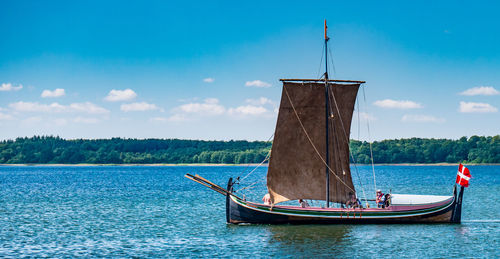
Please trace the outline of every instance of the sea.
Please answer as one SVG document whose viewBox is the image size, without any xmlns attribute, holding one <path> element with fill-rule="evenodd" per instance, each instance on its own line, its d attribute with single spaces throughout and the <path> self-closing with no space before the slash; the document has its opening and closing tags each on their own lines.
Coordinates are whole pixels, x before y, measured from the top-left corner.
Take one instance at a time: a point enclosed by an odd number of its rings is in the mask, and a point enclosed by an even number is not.
<svg viewBox="0 0 500 259">
<path fill-rule="evenodd" d="M 285 258 L 376 258 L 443 258 L 456 257 L 479 258 L 500 258 L 500 166 L 469 166 L 472 176 L 469 187 L 465 189 L 462 224 L 329 225 L 266 225 L 252 224 L 236 225 L 226 224 L 224 196 L 184 177 L 185 173 L 198 174 L 224 187 L 230 177 L 243 179 L 236 187 L 247 199 L 259 201 L 266 192 L 265 181 L 267 167 L 239 166 L 0 166 L 0 258 L 38 257 L 63 258 L 69 257 L 146 258 L 177 258 L 190 257 L 217 258 L 221 257 L 250 258 L 272 257 Z M 374 166 L 376 186 L 385 193 L 451 195 L 458 166 Z M 370 199 L 374 197 L 375 183 L 371 166 L 353 166 L 351 170 L 358 193 Z"/>
</svg>

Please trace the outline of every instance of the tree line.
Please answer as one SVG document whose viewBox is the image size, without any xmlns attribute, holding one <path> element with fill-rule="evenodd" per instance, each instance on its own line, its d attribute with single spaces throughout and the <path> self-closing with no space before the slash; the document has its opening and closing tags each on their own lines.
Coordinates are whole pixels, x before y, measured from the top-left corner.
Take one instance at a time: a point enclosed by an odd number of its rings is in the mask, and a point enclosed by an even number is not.
<svg viewBox="0 0 500 259">
<path fill-rule="evenodd" d="M 212 141 L 169 139 L 126 139 L 118 138 L 90 140 L 86 139 L 67 140 L 59 137 L 47 136 L 36 136 L 8 140 L 0 142 L 0 163 L 7 164 L 49 164 L 53 163 L 66 164 L 88 163 L 93 164 L 138 164 L 161 163 L 259 163 L 265 158 L 269 151 L 271 143 L 262 141 Z"/>
<path fill-rule="evenodd" d="M 500 163 L 500 135 L 486 137 L 482 136 L 463 137 L 457 140 L 443 139 L 435 139 L 415 138 L 377 141 L 372 144 L 373 157 L 374 163 L 456 163 L 460 162 L 475 163 Z M 351 140 L 350 147 L 356 163 L 367 164 L 371 163 L 370 152 L 370 146 L 368 142 L 362 141 Z"/>
<path fill-rule="evenodd" d="M 81 163 L 98 164 L 114 164 L 189 163 L 235 164 L 256 163 L 262 162 L 268 154 L 273 142 L 259 141 L 216 141 L 165 139 L 127 139 L 119 138 L 90 140 L 86 139 L 67 140 L 59 137 L 47 136 L 36 136 L 0 141 L 0 164 L 77 164 Z M 375 163 L 455 163 L 459 162 L 476 163 L 500 163 L 500 135 L 491 137 L 473 136 L 469 138 L 463 137 L 457 140 L 415 138 L 377 141 L 372 143 L 373 158 Z M 370 146 L 368 142 L 364 141 L 350 140 L 351 151 L 356 163 L 365 164 L 371 163 Z"/>
</svg>

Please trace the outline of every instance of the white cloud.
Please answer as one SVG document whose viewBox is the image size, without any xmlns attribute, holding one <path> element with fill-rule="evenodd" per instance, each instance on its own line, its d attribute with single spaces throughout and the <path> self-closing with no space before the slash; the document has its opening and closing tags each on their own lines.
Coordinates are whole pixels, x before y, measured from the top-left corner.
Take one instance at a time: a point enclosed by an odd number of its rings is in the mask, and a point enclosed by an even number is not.
<svg viewBox="0 0 500 259">
<path fill-rule="evenodd" d="M 172 122 L 177 122 L 186 121 L 188 120 L 184 114 L 175 114 L 171 116 L 167 118 L 168 117 L 154 117 L 150 118 L 150 121 L 153 122 L 161 123 Z"/>
<path fill-rule="evenodd" d="M 119 101 L 126 101 L 131 100 L 137 97 L 137 95 L 132 89 L 118 90 L 112 89 L 105 98 L 106 101 L 114 102 Z"/>
<path fill-rule="evenodd" d="M 245 101 L 247 104 L 231 108 L 227 108 L 220 104 L 218 99 L 214 98 L 208 98 L 201 102 L 193 102 L 181 105 L 174 109 L 173 110 L 174 114 L 166 120 L 172 122 L 176 122 L 187 121 L 193 118 L 207 116 L 214 116 L 227 115 L 232 116 L 235 118 L 246 116 L 250 116 L 270 118 L 275 116 L 277 112 L 273 106 L 269 107 L 264 106 L 274 103 L 270 99 L 263 97 L 256 99 L 248 99 Z"/>
<path fill-rule="evenodd" d="M 167 120 L 171 122 L 178 122 L 187 121 L 188 119 L 185 114 L 175 114 L 171 116 L 167 119 Z"/>
<path fill-rule="evenodd" d="M 154 104 L 152 104 L 144 102 L 135 102 L 137 103 L 123 104 L 120 107 L 121 110 L 126 112 L 135 111 L 145 111 L 156 110 L 160 110 L 160 108 Z"/>
<path fill-rule="evenodd" d="M 94 104 L 89 102 L 84 102 L 86 103 L 73 103 L 69 105 L 70 110 L 74 111 L 87 113 L 92 114 L 103 114 L 108 113 L 110 112 L 106 109 L 98 106 Z"/>
<path fill-rule="evenodd" d="M 466 90 L 460 93 L 460 95 L 470 96 L 481 95 L 491 96 L 492 95 L 496 95 L 500 94 L 500 92 L 494 88 L 490 86 L 477 86 L 479 87 L 474 87 Z"/>
<path fill-rule="evenodd" d="M 176 101 L 184 103 L 189 102 L 194 102 L 200 99 L 197 97 L 193 97 L 191 98 L 187 98 L 179 99 Z"/>
<path fill-rule="evenodd" d="M 50 104 L 42 104 L 35 102 L 26 102 L 20 101 L 13 103 L 9 104 L 9 107 L 17 111 L 22 112 L 61 112 L 65 111 L 68 107 L 66 107 L 60 104 L 55 102 Z"/>
<path fill-rule="evenodd" d="M 18 102 L 9 104 L 9 107 L 16 111 L 23 112 L 45 112 L 49 113 L 70 112 L 78 112 L 94 114 L 102 114 L 108 113 L 110 112 L 106 109 L 98 106 L 94 104 L 89 102 L 81 103 L 73 103 L 69 105 L 62 105 L 56 102 L 49 104 L 42 104 L 35 102 L 26 102 L 20 101 Z"/>
<path fill-rule="evenodd" d="M 260 105 L 273 104 L 275 103 L 271 100 L 265 97 L 261 97 L 257 99 L 246 99 L 246 101 L 244 102 L 254 105 Z"/>
<path fill-rule="evenodd" d="M 361 112 L 359 113 L 360 119 L 367 121 L 365 120 L 370 121 L 376 121 L 377 119 L 376 117 L 371 114 L 365 112 Z M 354 116 L 356 116 L 355 114 Z"/>
<path fill-rule="evenodd" d="M 162 117 L 154 117 L 149 119 L 151 120 L 149 121 L 154 122 L 167 122 L 168 120 L 168 118 Z"/>
<path fill-rule="evenodd" d="M 200 117 L 207 116 L 214 116 L 221 115 L 225 114 L 227 110 L 223 105 L 219 104 L 219 100 L 215 98 L 207 98 L 202 102 L 192 102 L 181 105 L 173 109 L 174 114 L 166 119 L 166 121 L 173 122 L 177 122 L 188 121 L 191 117 L 196 116 Z"/>
<path fill-rule="evenodd" d="M 94 124 L 99 122 L 100 120 L 96 118 L 88 117 L 76 117 L 73 121 L 76 123 L 90 124 Z"/>
<path fill-rule="evenodd" d="M 268 111 L 267 109 L 261 106 L 245 105 L 247 106 L 241 106 L 234 108 L 230 108 L 227 112 L 231 115 L 248 115 L 257 116 L 266 114 Z"/>
<path fill-rule="evenodd" d="M 204 115 L 218 115 L 222 114 L 226 111 L 225 107 L 219 104 L 219 100 L 215 98 L 206 98 L 203 103 L 192 103 L 184 104 L 178 107 L 178 111 L 179 110 L 185 113 L 198 113 Z"/>
<path fill-rule="evenodd" d="M 0 113 L 0 120 L 10 120 L 14 118 L 11 116 L 12 115 L 2 113 L 1 111 Z"/>
<path fill-rule="evenodd" d="M 463 113 L 486 113 L 497 112 L 498 110 L 497 108 L 487 103 L 482 103 L 466 102 L 460 101 L 459 111 Z"/>
<path fill-rule="evenodd" d="M 379 100 L 375 102 L 374 101 L 374 105 L 384 108 L 407 109 L 422 108 L 422 105 L 418 103 L 412 101 L 404 100 L 396 100 L 386 99 L 384 100 Z"/>
<path fill-rule="evenodd" d="M 10 83 L 2 83 L 0 87 L 0 91 L 17 91 L 23 88 L 23 87 L 20 83 L 18 86 L 14 86 Z"/>
<path fill-rule="evenodd" d="M 53 97 L 60 97 L 65 95 L 65 90 L 61 88 L 58 88 L 53 91 L 48 90 L 44 90 L 41 95 L 42 98 Z"/>
<path fill-rule="evenodd" d="M 401 120 L 401 121 L 406 122 L 421 122 L 426 123 L 424 122 L 442 123 L 446 120 L 442 118 L 438 118 L 430 115 L 404 115 Z"/>
<path fill-rule="evenodd" d="M 271 86 L 271 84 L 260 80 L 255 80 L 253 81 L 247 81 L 245 84 L 245 86 L 250 87 L 256 87 L 260 88 L 269 87 Z"/>
<path fill-rule="evenodd" d="M 209 83 L 213 83 L 215 80 L 215 79 L 210 77 L 209 78 L 205 78 L 204 77 L 203 82 Z"/>
</svg>

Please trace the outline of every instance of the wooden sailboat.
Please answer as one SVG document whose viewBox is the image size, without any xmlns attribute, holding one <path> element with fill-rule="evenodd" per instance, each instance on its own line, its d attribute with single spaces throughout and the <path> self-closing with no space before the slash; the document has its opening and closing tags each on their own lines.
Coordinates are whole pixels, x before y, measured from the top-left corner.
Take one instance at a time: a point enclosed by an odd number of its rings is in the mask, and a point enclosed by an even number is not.
<svg viewBox="0 0 500 259">
<path fill-rule="evenodd" d="M 230 179 L 225 189 L 198 175 L 186 174 L 188 178 L 204 185 L 226 196 L 226 219 L 228 223 L 264 223 L 268 224 L 291 223 L 307 224 L 316 223 L 460 223 L 463 189 L 462 186 L 457 194 L 456 184 L 452 196 L 390 194 L 384 208 L 348 208 L 344 206 L 352 196 L 358 196 L 351 177 L 349 144 L 352 116 L 359 87 L 365 81 L 341 80 L 332 80 L 328 78 L 327 58 L 326 59 L 326 71 L 322 79 L 280 79 L 283 83 L 282 94 L 267 175 L 267 186 L 271 201 L 269 205 L 249 201 L 238 196 L 233 189 L 234 181 Z M 325 200 L 325 207 L 312 207 L 280 205 L 281 202 L 300 199 L 317 200 Z M 325 56 L 327 57 L 327 27 L 325 22 Z M 330 207 L 330 203 L 341 204 L 341 207 Z"/>
</svg>

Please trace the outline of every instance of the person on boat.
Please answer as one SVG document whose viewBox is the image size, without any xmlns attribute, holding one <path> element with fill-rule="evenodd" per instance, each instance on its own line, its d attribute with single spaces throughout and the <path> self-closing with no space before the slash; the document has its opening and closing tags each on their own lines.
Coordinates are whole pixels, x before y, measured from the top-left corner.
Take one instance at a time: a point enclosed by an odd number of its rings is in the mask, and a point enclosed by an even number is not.
<svg viewBox="0 0 500 259">
<path fill-rule="evenodd" d="M 301 207 L 304 208 L 310 207 L 310 206 L 307 202 L 306 200 L 300 199 L 298 200 Z"/>
<path fill-rule="evenodd" d="M 269 205 L 271 204 L 271 200 L 270 195 L 268 192 L 267 194 L 265 194 L 263 198 L 262 197 L 262 201 L 264 202 L 264 205 Z"/>
<path fill-rule="evenodd" d="M 384 199 L 384 203 L 383 208 L 386 208 L 390 206 L 390 199 L 391 195 L 389 194 L 385 194 Z"/>
<path fill-rule="evenodd" d="M 361 203 L 357 197 L 351 192 L 349 192 L 349 198 L 347 202 L 346 203 L 347 208 L 361 208 Z"/>
<path fill-rule="evenodd" d="M 382 193 L 380 189 L 378 191 L 377 189 L 376 196 L 376 203 L 378 208 L 383 208 L 384 206 L 385 201 L 385 197 L 383 193 Z"/>
</svg>

